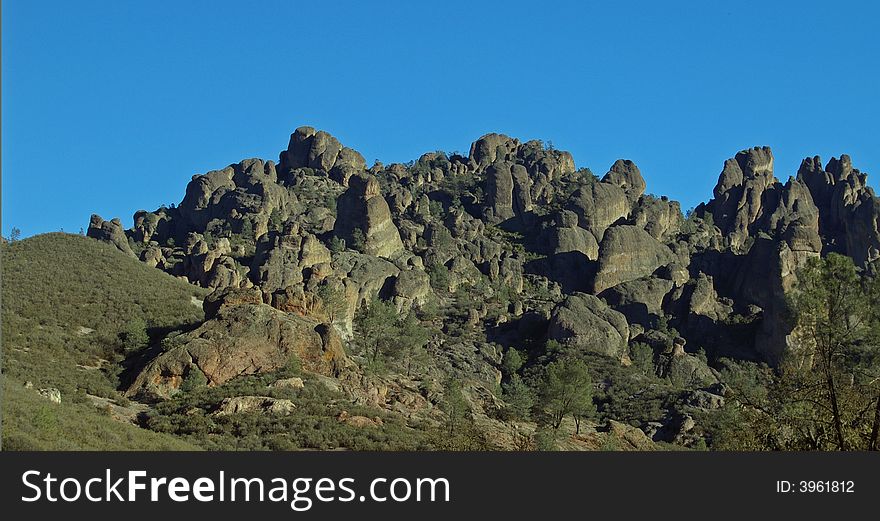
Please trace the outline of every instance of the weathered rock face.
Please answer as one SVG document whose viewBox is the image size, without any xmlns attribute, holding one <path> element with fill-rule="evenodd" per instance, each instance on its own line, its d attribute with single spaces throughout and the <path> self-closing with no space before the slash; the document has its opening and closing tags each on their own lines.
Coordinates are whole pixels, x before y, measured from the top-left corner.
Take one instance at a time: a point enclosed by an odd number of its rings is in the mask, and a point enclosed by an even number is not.
<svg viewBox="0 0 880 521">
<path fill-rule="evenodd" d="M 634 207 L 630 216 L 629 223 L 644 229 L 653 237 L 661 242 L 673 239 L 681 229 L 683 221 L 680 205 L 677 201 L 672 201 L 663 196 L 658 199 L 650 196 L 642 196 Z"/>
<path fill-rule="evenodd" d="M 523 165 L 501 160 L 498 160 L 487 167 L 485 189 L 487 204 L 484 214 L 488 223 L 497 223 L 524 214 L 532 209 L 532 203 L 530 191 L 531 182 L 527 170 Z"/>
<path fill-rule="evenodd" d="M 624 315 L 611 309 L 596 296 L 580 293 L 574 293 L 566 298 L 552 313 L 547 333 L 547 337 L 564 345 L 621 359 L 626 356 L 626 348 L 629 337 L 629 328 Z"/>
<path fill-rule="evenodd" d="M 407 309 L 424 305 L 429 299 L 432 292 L 430 284 L 430 278 L 427 273 L 419 269 L 412 269 L 400 272 L 394 282 L 392 290 L 393 299 L 399 310 Z"/>
<path fill-rule="evenodd" d="M 339 154 L 342 150 L 342 146 L 337 139 L 325 132 L 316 130 L 312 127 L 304 126 L 296 129 L 291 136 L 287 151 L 282 154 L 282 164 L 287 167 L 295 169 L 305 167 L 323 170 L 329 172 L 334 165 Z"/>
<path fill-rule="evenodd" d="M 500 222 L 511 217 L 499 217 L 508 213 L 505 209 L 509 183 L 505 171 L 509 171 L 512 179 L 513 195 L 511 199 L 513 207 L 513 214 L 519 215 L 530 210 L 533 204 L 547 204 L 554 200 L 556 195 L 555 181 L 575 171 L 574 161 L 570 153 L 546 147 L 542 142 L 535 140 L 524 143 L 500 134 L 487 134 L 472 144 L 469 156 L 469 166 L 478 174 L 485 172 L 490 175 L 486 177 L 487 193 L 500 193 L 502 208 L 494 208 L 498 205 L 493 200 L 485 210 L 486 218 L 492 222 Z M 497 164 L 499 169 L 492 169 Z"/>
<path fill-rule="evenodd" d="M 513 160 L 517 149 L 520 145 L 519 140 L 511 138 L 502 134 L 491 133 L 483 136 L 473 143 L 470 150 L 470 158 L 475 164 L 478 170 L 485 169 L 499 160 Z"/>
<path fill-rule="evenodd" d="M 857 264 L 861 266 L 880 258 L 880 203 L 870 187 L 866 186 L 866 175 L 853 168 L 850 156 L 842 155 L 840 159 L 832 158 L 823 170 L 819 156 L 803 160 L 796 178 L 805 184 L 811 194 L 820 214 L 819 225 L 819 232 L 825 243 L 827 250 L 841 253 L 851 256 Z"/>
<path fill-rule="evenodd" d="M 277 380 L 268 387 L 275 389 L 300 389 L 304 388 L 304 382 L 302 378 L 298 377 L 291 377 Z"/>
<path fill-rule="evenodd" d="M 541 242 L 546 248 L 546 252 L 551 255 L 573 252 L 578 252 L 584 255 L 588 260 L 595 260 L 598 256 L 599 247 L 594 235 L 585 229 L 578 227 L 578 215 L 569 210 L 561 210 L 554 218 L 554 226 L 547 229 Z"/>
<path fill-rule="evenodd" d="M 184 277 L 191 282 L 200 286 L 212 289 L 223 287 L 233 287 L 246 286 L 250 284 L 245 278 L 245 269 L 239 265 L 231 256 L 231 247 L 228 239 L 224 238 L 218 240 L 214 245 L 210 247 L 202 235 L 194 232 L 190 232 L 181 248 L 184 257 L 178 261 L 172 263 L 174 250 L 157 250 L 151 246 L 145 249 L 142 255 L 142 260 L 151 264 L 154 259 L 157 265 L 177 276 Z"/>
<path fill-rule="evenodd" d="M 350 148 L 345 147 L 334 137 L 323 131 L 316 131 L 313 127 L 299 127 L 291 136 L 287 151 L 281 152 L 279 168 L 285 172 L 302 168 L 324 171 L 335 181 L 346 187 L 351 176 L 362 173 L 366 167 L 365 161 L 361 154 Z"/>
<path fill-rule="evenodd" d="M 333 234 L 345 240 L 347 245 L 362 248 L 363 253 L 388 258 L 404 249 L 398 229 L 392 220 L 389 206 L 380 193 L 379 183 L 374 176 L 356 176 L 349 180 L 350 186 L 340 197 L 337 204 L 338 214 Z M 362 245 L 356 243 L 355 236 L 358 232 L 362 237 Z"/>
<path fill-rule="evenodd" d="M 312 234 L 302 231 L 296 223 L 286 227 L 282 234 L 265 236 L 257 245 L 250 272 L 253 282 L 265 292 L 270 293 L 304 282 L 304 270 L 311 268 L 319 264 L 331 262 L 331 255 L 329 249 Z"/>
<path fill-rule="evenodd" d="M 497 161 L 486 168 L 486 196 L 487 200 L 486 219 L 490 222 L 494 223 L 503 221 L 513 217 L 515 215 L 513 209 L 513 194 L 514 186 L 513 177 L 511 171 L 512 164 L 504 161 Z"/>
<path fill-rule="evenodd" d="M 597 240 L 601 240 L 607 228 L 618 221 L 625 219 L 628 215 L 630 210 L 630 204 L 625 191 L 618 186 L 609 183 L 597 182 L 577 190 L 568 201 L 567 208 L 579 216 L 579 226 L 592 232 Z"/>
<path fill-rule="evenodd" d="M 279 182 L 274 162 L 257 159 L 249 159 L 222 169 L 195 176 L 187 187 L 186 195 L 177 208 L 172 210 L 175 215 L 167 228 L 177 240 L 191 232 L 205 233 L 216 220 L 229 223 L 236 231 L 248 226 L 256 238 L 268 232 L 268 225 L 273 213 L 287 216 L 297 202 L 295 195 Z"/>
<path fill-rule="evenodd" d="M 228 287 L 220 289 L 214 291 L 205 297 L 202 304 L 206 320 L 210 320 L 215 318 L 222 307 L 227 306 L 227 307 L 246 304 L 255 305 L 259 305 L 263 303 L 262 294 L 258 288 L 234 288 Z"/>
<path fill-rule="evenodd" d="M 763 313 L 753 344 L 766 360 L 776 363 L 785 348 L 791 329 L 786 319 L 788 312 L 785 293 L 796 283 L 796 272 L 807 260 L 823 251 L 822 225 L 830 216 L 827 206 L 827 190 L 825 182 L 833 177 L 816 171 L 817 161 L 804 160 L 798 179 L 790 179 L 783 185 L 772 177 L 773 160 L 771 151 L 765 147 L 740 152 L 733 160 L 727 161 L 715 191 L 715 198 L 704 206 L 727 239 L 728 246 L 733 252 L 744 253 L 714 275 L 722 280 L 727 293 L 741 305 L 756 305 Z M 821 208 L 814 201 L 813 191 L 820 199 Z"/>
<path fill-rule="evenodd" d="M 773 156 L 769 147 L 756 147 L 738 153 L 733 159 L 728 159 L 725 163 L 717 184 L 713 191 L 715 197 L 705 208 L 713 215 L 715 223 L 729 240 L 732 248 L 741 248 L 750 235 L 752 227 L 762 216 L 768 202 L 765 197 L 773 198 L 773 192 L 767 190 L 779 182 L 773 175 Z"/>
<path fill-rule="evenodd" d="M 135 256 L 128 242 L 126 235 L 119 219 L 115 218 L 109 221 L 105 221 L 98 214 L 92 214 L 86 236 L 111 243 L 121 251 L 133 257 Z"/>
<path fill-rule="evenodd" d="M 646 189 L 646 184 L 638 168 L 632 161 L 628 160 L 618 159 L 612 166 L 608 173 L 602 178 L 602 182 L 618 186 L 623 190 L 631 204 L 635 203 L 639 199 Z"/>
<path fill-rule="evenodd" d="M 635 226 L 622 225 L 612 227 L 608 229 L 600 245 L 597 270 L 593 283 L 593 292 L 598 294 L 606 289 L 627 281 L 633 280 L 650 275 L 658 268 L 677 260 L 669 248 L 655 239 L 644 230 Z"/>
<path fill-rule="evenodd" d="M 305 370 L 324 375 L 339 376 L 349 363 L 339 341 L 330 328 L 303 318 L 283 313 L 266 305 L 229 303 L 221 306 L 214 316 L 192 331 L 168 338 L 163 343 L 162 352 L 150 361 L 138 375 L 125 395 L 150 399 L 167 398 L 176 393 L 189 375 L 198 371 L 204 374 L 209 385 L 221 385 L 236 376 L 274 371 L 287 365 L 293 357 L 299 360 Z"/>
<path fill-rule="evenodd" d="M 136 242 L 147 243 L 155 237 L 159 239 L 167 238 L 170 234 L 169 229 L 170 218 L 166 210 L 161 209 L 154 212 L 148 212 L 141 210 L 134 214 L 134 222 L 133 237 Z"/>
<path fill-rule="evenodd" d="M 353 332 L 353 319 L 358 308 L 379 296 L 383 290 L 395 284 L 395 278 L 401 273 L 401 269 L 391 262 L 382 258 L 347 251 L 335 256 L 333 262 L 333 275 L 327 278 L 326 283 L 334 285 L 344 296 L 345 304 L 343 312 L 334 320 L 334 324 L 346 339 L 350 338 Z M 406 297 L 414 299 L 411 303 L 415 304 L 418 300 L 419 288 L 412 287 L 413 294 Z M 403 300 L 397 299 L 398 303 L 402 305 Z"/>
<path fill-rule="evenodd" d="M 778 362 L 788 342 L 788 336 L 793 332 L 788 318 L 789 312 L 785 294 L 795 285 L 797 278 L 797 270 L 804 265 L 809 258 L 819 256 L 818 252 L 807 251 L 793 252 L 787 243 L 764 238 L 758 238 L 746 257 L 736 270 L 733 282 L 733 294 L 738 302 L 758 305 L 764 312 L 755 341 L 755 349 L 766 359 L 774 364 Z"/>
</svg>

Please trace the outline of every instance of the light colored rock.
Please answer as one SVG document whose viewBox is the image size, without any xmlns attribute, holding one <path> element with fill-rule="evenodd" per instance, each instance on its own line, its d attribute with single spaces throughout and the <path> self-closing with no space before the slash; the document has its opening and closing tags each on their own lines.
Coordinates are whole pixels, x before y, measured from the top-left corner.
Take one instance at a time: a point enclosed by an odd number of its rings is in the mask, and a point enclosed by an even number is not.
<svg viewBox="0 0 880 521">
<path fill-rule="evenodd" d="M 281 379 L 275 381 L 268 387 L 273 388 L 284 388 L 299 389 L 304 388 L 304 383 L 301 377 L 292 377 L 291 378 Z"/>
<path fill-rule="evenodd" d="M 41 396 L 45 398 L 54 403 L 59 404 L 62 402 L 62 396 L 60 391 L 56 388 L 41 388 L 38 392 Z"/>
<path fill-rule="evenodd" d="M 213 415 L 220 416 L 252 412 L 257 412 L 274 415 L 285 416 L 290 414 L 295 410 L 296 406 L 291 400 L 285 399 L 279 399 L 263 396 L 239 396 L 224 399 L 217 410 Z"/>
</svg>

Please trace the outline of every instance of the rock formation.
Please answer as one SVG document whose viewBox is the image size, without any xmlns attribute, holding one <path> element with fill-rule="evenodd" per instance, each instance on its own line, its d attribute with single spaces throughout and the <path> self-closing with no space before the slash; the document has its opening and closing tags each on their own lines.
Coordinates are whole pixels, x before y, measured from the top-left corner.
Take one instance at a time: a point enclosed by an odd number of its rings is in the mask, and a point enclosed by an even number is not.
<svg viewBox="0 0 880 521">
<path fill-rule="evenodd" d="M 218 309 L 214 303 L 206 305 L 206 312 L 210 318 L 195 330 L 166 339 L 161 347 L 163 351 L 145 366 L 127 392 L 128 395 L 149 399 L 168 398 L 178 391 L 186 379 L 196 372 L 202 373 L 210 385 L 221 385 L 236 376 L 272 371 L 284 367 L 294 359 L 310 371 L 324 375 L 340 376 L 349 363 L 340 342 L 333 332 L 310 320 L 281 312 L 269 306 L 238 298 L 223 300 Z"/>
<path fill-rule="evenodd" d="M 355 176 L 350 179 L 348 189 L 341 195 L 337 204 L 338 214 L 334 231 L 334 235 L 343 239 L 346 243 L 368 255 L 388 258 L 401 251 L 403 247 L 399 232 L 392 220 L 389 206 L 381 194 L 378 180 L 372 176 Z"/>
<path fill-rule="evenodd" d="M 98 214 L 92 214 L 87 231 L 87 236 L 113 244 L 119 250 L 131 256 L 135 256 L 129 244 L 120 220 L 117 218 L 107 221 L 103 220 Z"/>
<path fill-rule="evenodd" d="M 566 298 L 552 313 L 547 334 L 549 338 L 578 349 L 600 353 L 619 359 L 626 356 L 626 346 L 629 339 L 629 329 L 625 316 L 611 309 L 596 296 L 580 293 L 574 293 Z"/>
<path fill-rule="evenodd" d="M 796 176 L 781 183 L 774 175 L 774 156 L 768 146 L 745 149 L 724 162 L 711 198 L 684 217 L 677 201 L 647 194 L 643 174 L 631 160 L 617 160 L 601 179 L 576 166 L 571 155 L 538 141 L 522 141 L 500 134 L 486 134 L 473 143 L 467 155 L 430 151 L 411 163 L 367 166 L 361 155 L 324 131 L 300 126 L 275 162 L 253 158 L 191 178 L 180 205 L 135 213 L 133 228 L 125 231 L 118 219 L 91 218 L 88 233 L 149 265 L 213 291 L 204 301 L 205 321 L 194 330 L 168 336 L 136 362 L 128 395 L 159 400 L 175 395 L 186 380 L 201 374 L 210 386 L 222 385 L 236 376 L 276 371 L 295 359 L 310 378 L 346 395 L 355 402 L 434 422 L 438 414 L 439 386 L 450 377 L 462 381 L 477 420 L 503 430 L 493 416 L 502 406 L 493 390 L 508 377 L 499 370 L 504 351 L 532 349 L 528 364 L 543 363 L 560 354 L 539 352 L 552 339 L 564 352 L 603 356 L 625 365 L 638 350 L 654 376 L 713 385 L 717 379 L 710 365 L 722 357 L 778 363 L 790 341 L 787 295 L 808 259 L 831 252 L 847 254 L 864 270 L 876 269 L 880 250 L 880 201 L 846 154 L 823 165 L 818 157 L 805 158 Z M 430 335 L 418 375 L 377 376 L 363 370 L 363 354 L 345 354 L 358 343 L 354 316 L 376 298 L 391 302 L 402 317 L 414 312 Z M 218 416 L 246 411 L 286 414 L 293 409 L 266 396 L 249 395 L 219 405 Z M 644 425 L 643 430 L 666 440 L 686 440 L 694 418 L 679 416 L 663 425 Z M 721 395 L 691 386 L 689 402 L 698 408 L 715 408 Z M 354 415 L 349 423 L 379 427 L 373 419 Z"/>
<path fill-rule="evenodd" d="M 654 273 L 658 268 L 674 261 L 675 257 L 671 250 L 642 229 L 631 225 L 620 225 L 608 229 L 600 245 L 599 251 L 597 271 L 593 284 L 593 292 L 597 294 L 610 287 Z"/>
</svg>

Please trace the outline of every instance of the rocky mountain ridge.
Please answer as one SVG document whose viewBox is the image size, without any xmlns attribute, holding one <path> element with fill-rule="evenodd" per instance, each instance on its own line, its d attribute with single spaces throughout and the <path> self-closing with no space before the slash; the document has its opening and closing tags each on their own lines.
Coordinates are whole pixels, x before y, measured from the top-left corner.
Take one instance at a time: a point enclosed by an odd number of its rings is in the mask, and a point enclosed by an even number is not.
<svg viewBox="0 0 880 521">
<path fill-rule="evenodd" d="M 774 175 L 773 154 L 768 147 L 746 149 L 725 161 L 711 199 L 684 216 L 678 202 L 646 193 L 647 184 L 633 161 L 617 160 L 600 180 L 587 169 L 576 169 L 572 155 L 535 141 L 524 142 L 499 134 L 487 134 L 473 143 L 467 156 L 431 151 L 410 164 L 368 165 L 361 155 L 324 131 L 300 126 L 277 162 L 251 159 L 191 178 L 180 205 L 135 213 L 133 227 L 125 230 L 119 220 L 92 216 L 87 235 L 110 243 L 128 255 L 214 292 L 205 302 L 206 321 L 196 330 L 174 336 L 146 354 L 126 392 L 135 398 L 165 399 L 177 392 L 189 373 L 198 369 L 215 386 L 234 376 L 272 371 L 294 353 L 306 370 L 334 381 L 358 402 L 428 419 L 439 414 L 435 407 L 438 383 L 451 376 L 465 382 L 474 413 L 488 419 L 500 402 L 495 388 L 506 378 L 501 369 L 503 353 L 513 348 L 527 351 L 531 364 L 553 355 L 534 347 L 552 341 L 563 349 L 606 356 L 624 366 L 631 364 L 634 345 L 649 345 L 656 375 L 688 374 L 694 389 L 710 389 L 717 381 L 712 366 L 719 358 L 762 360 L 775 365 L 786 348 L 791 331 L 785 294 L 808 258 L 834 252 L 850 256 L 863 269 L 874 270 L 880 253 L 880 201 L 846 154 L 823 165 L 819 157 L 806 158 L 795 176 L 782 183 Z M 400 313 L 440 307 L 430 320 L 438 327 L 425 349 L 429 356 L 417 375 L 365 372 L 363 356 L 344 347 L 352 341 L 356 313 L 376 298 L 392 302 Z"/>
</svg>

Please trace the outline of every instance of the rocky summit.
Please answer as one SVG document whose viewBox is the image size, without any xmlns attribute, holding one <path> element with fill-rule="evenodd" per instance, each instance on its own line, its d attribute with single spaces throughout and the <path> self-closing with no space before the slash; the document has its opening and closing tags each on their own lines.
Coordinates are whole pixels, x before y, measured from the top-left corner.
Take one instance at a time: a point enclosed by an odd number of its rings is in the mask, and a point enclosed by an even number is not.
<svg viewBox="0 0 880 521">
<path fill-rule="evenodd" d="M 862 271 L 873 272 L 880 257 L 880 201 L 847 155 L 824 162 L 808 156 L 791 178 L 778 180 L 770 147 L 748 148 L 723 161 L 711 199 L 684 214 L 678 201 L 651 194 L 644 175 L 632 161 L 620 158 L 601 177 L 576 166 L 571 154 L 543 144 L 492 133 L 476 139 L 467 155 L 430 151 L 410 163 L 368 166 L 362 155 L 323 130 L 298 127 L 277 160 L 250 159 L 192 177 L 179 204 L 135 212 L 131 229 L 93 214 L 87 234 L 154 268 L 212 292 L 202 301 L 206 319 L 196 327 L 168 335 L 125 362 L 124 395 L 148 403 L 161 403 L 187 392 L 193 382 L 219 389 L 246 375 L 272 375 L 295 360 L 303 382 L 312 380 L 341 393 L 350 405 L 375 408 L 349 417 L 371 418 L 379 409 L 410 425 L 435 424 L 456 414 L 450 405 L 459 394 L 479 435 L 501 448 L 519 448 L 523 433 L 536 432 L 540 425 L 502 412 L 515 400 L 516 386 L 567 353 L 604 360 L 591 366 L 595 399 L 602 405 L 620 385 L 610 376 L 645 363 L 639 393 L 661 388 L 676 377 L 678 400 L 652 402 L 657 409 L 640 415 L 606 411 L 606 422 L 577 428 L 559 447 L 576 448 L 636 427 L 642 449 L 654 443 L 695 444 L 699 411 L 718 409 L 725 401 L 718 371 L 722 360 L 763 362 L 775 368 L 794 341 L 788 293 L 808 259 L 836 253 L 848 256 Z M 224 398 L 212 414 L 229 415 L 265 410 L 287 414 L 303 407 L 259 394 Z M 401 339 L 425 334 L 416 351 L 404 349 L 376 332 L 394 322 Z M 376 320 L 383 305 L 393 312 Z M 368 424 L 386 429 L 389 419 Z"/>
</svg>

